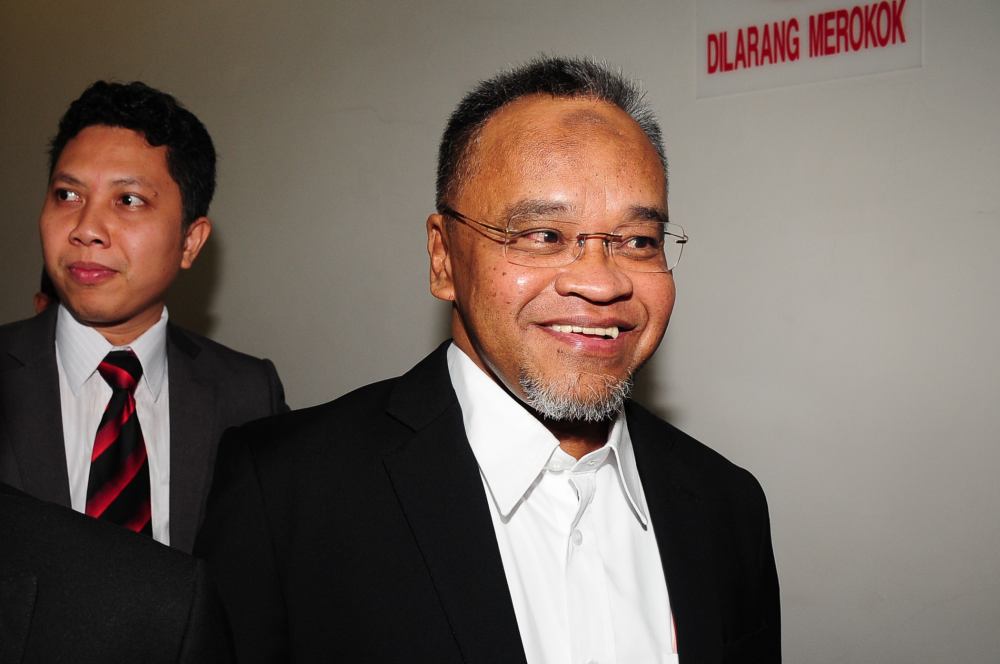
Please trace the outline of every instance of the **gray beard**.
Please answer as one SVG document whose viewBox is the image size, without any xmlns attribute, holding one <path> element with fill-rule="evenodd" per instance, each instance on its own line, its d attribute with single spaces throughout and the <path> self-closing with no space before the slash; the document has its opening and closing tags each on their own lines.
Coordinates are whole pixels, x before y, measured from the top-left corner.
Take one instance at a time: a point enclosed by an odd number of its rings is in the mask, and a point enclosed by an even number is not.
<svg viewBox="0 0 1000 664">
<path fill-rule="evenodd" d="M 586 390 L 585 394 L 573 393 L 576 385 L 545 383 L 535 376 L 524 374 L 519 377 L 519 382 L 525 396 L 525 403 L 545 419 L 556 421 L 602 422 L 614 420 L 623 408 L 625 400 L 629 397 L 633 386 L 633 378 L 631 374 L 620 380 L 610 376 L 600 376 L 605 384 Z"/>
</svg>

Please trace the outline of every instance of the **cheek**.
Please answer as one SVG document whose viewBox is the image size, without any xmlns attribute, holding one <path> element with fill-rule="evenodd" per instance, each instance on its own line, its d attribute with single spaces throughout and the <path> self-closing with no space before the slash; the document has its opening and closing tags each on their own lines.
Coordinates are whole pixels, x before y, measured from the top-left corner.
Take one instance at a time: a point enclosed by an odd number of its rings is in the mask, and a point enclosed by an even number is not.
<svg viewBox="0 0 1000 664">
<path fill-rule="evenodd" d="M 67 251 L 71 249 L 71 244 L 68 239 L 68 234 L 60 229 L 58 225 L 47 223 L 40 227 L 40 237 L 43 259 L 46 264 L 50 269 L 51 273 L 55 274 L 56 269 L 61 261 L 65 259 Z"/>
<path fill-rule="evenodd" d="M 653 330 L 657 330 L 661 333 L 668 323 L 675 300 L 675 293 L 672 278 L 668 282 L 651 284 L 649 288 L 645 289 L 643 298 L 649 318 L 649 325 Z"/>
<path fill-rule="evenodd" d="M 66 236 L 65 228 L 68 226 L 60 223 L 58 217 L 44 210 L 39 220 L 39 231 L 43 246 L 52 245 L 60 239 Z"/>
<path fill-rule="evenodd" d="M 473 297 L 482 296 L 494 303 L 494 307 L 498 306 L 508 309 L 531 298 L 529 294 L 534 286 L 531 275 L 520 274 L 510 269 L 510 265 L 504 262 L 494 264 L 485 270 L 476 281 L 476 288 Z"/>
<path fill-rule="evenodd" d="M 505 306 L 516 316 L 523 309 L 531 304 L 544 288 L 544 283 L 538 279 L 538 275 L 527 273 L 513 274 L 505 272 L 498 283 L 497 288 Z"/>
<path fill-rule="evenodd" d="M 117 235 L 119 246 L 136 260 L 140 258 L 150 264 L 171 262 L 182 253 L 182 244 L 179 236 L 172 233 L 166 233 L 157 227 L 141 228 L 133 226 L 132 228 L 120 228 Z"/>
</svg>

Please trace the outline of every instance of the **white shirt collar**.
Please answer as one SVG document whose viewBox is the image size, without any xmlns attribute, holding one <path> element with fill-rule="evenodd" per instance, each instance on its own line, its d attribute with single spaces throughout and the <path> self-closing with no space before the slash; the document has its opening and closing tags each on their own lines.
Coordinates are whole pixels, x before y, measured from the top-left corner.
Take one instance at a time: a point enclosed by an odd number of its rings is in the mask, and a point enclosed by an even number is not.
<svg viewBox="0 0 1000 664">
<path fill-rule="evenodd" d="M 509 518 L 550 462 L 559 446 L 558 440 L 521 404 L 484 372 L 456 345 L 452 343 L 447 352 L 449 374 L 461 408 L 467 437 L 497 508 L 504 520 Z M 624 492 L 640 523 L 645 527 L 647 523 L 647 512 L 625 417 L 620 413 L 611 428 L 605 448 L 590 453 L 580 461 L 596 458 L 612 462 L 617 472 Z"/>
<path fill-rule="evenodd" d="M 166 328 L 169 315 L 165 306 L 159 320 L 129 345 L 117 347 L 110 344 L 95 328 L 79 323 L 61 303 L 58 310 L 56 329 L 56 348 L 59 361 L 74 395 L 78 395 L 81 387 L 95 372 L 99 364 L 110 351 L 132 349 L 143 367 L 143 380 L 155 402 L 159 399 L 166 374 Z"/>
</svg>

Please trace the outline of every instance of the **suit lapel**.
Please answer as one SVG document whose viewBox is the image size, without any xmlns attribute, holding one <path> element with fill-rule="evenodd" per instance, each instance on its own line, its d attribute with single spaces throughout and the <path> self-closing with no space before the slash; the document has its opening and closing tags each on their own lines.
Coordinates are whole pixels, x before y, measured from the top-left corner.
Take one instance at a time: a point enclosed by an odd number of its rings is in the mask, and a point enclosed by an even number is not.
<svg viewBox="0 0 1000 664">
<path fill-rule="evenodd" d="M 218 430 L 217 397 L 213 382 L 202 375 L 196 360 L 201 348 L 174 325 L 168 325 L 169 420 L 170 424 L 170 492 L 169 505 L 171 546 L 188 552 L 192 550 L 199 520 L 204 508 L 204 499 L 218 441 L 212 439 Z"/>
<path fill-rule="evenodd" d="M 471 662 L 525 662 L 525 657 L 477 463 L 467 441 L 460 409 L 447 372 L 446 343 L 397 382 L 388 413 L 414 431 L 414 435 L 384 453 L 383 460 L 399 501 L 424 558 L 464 659 Z"/>
<path fill-rule="evenodd" d="M 714 548 L 706 524 L 714 522 L 707 513 L 707 506 L 698 494 L 696 477 L 677 454 L 672 454 L 673 442 L 669 437 L 670 431 L 651 415 L 630 403 L 627 412 L 629 429 L 667 583 L 670 604 L 676 627 L 678 651 L 683 662 L 721 662 L 721 637 L 717 579 L 714 573 Z"/>
<path fill-rule="evenodd" d="M 70 506 L 69 483 L 63 434 L 58 372 L 55 349 L 56 306 L 28 322 L 22 336 L 8 350 L 7 357 L 0 360 L 0 437 L 7 438 L 6 447 L 13 453 L 16 469 L 15 476 L 2 478 L 28 493 L 44 500 Z"/>
</svg>

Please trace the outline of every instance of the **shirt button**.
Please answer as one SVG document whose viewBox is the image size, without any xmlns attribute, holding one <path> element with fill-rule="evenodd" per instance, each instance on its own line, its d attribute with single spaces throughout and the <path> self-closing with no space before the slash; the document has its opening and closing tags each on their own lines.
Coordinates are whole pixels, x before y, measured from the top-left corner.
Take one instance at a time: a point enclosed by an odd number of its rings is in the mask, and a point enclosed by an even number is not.
<svg viewBox="0 0 1000 664">
<path fill-rule="evenodd" d="M 574 545 L 579 546 L 582 542 L 583 536 L 580 530 L 577 529 L 572 532 L 571 540 Z"/>
</svg>

